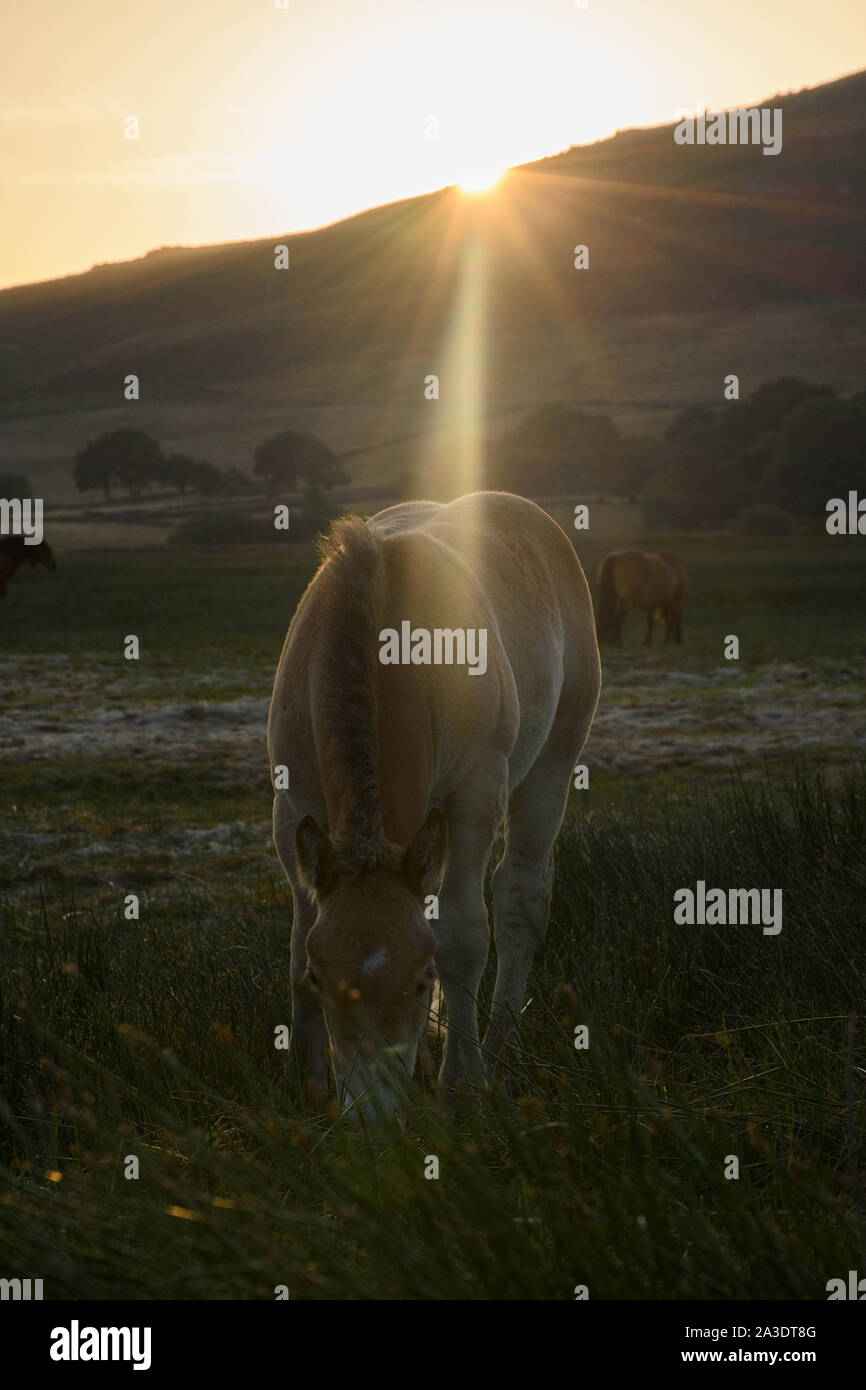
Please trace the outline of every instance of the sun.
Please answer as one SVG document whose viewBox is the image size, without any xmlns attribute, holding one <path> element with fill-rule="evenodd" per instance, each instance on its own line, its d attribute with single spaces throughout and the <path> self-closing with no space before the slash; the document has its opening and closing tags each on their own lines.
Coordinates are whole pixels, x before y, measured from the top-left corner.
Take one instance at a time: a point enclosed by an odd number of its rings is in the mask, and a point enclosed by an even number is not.
<svg viewBox="0 0 866 1390">
<path fill-rule="evenodd" d="M 469 193 L 478 193 L 485 192 L 493 188 L 500 180 L 506 171 L 502 166 L 479 163 L 468 166 L 461 171 L 457 180 L 458 187 L 463 191 Z"/>
</svg>

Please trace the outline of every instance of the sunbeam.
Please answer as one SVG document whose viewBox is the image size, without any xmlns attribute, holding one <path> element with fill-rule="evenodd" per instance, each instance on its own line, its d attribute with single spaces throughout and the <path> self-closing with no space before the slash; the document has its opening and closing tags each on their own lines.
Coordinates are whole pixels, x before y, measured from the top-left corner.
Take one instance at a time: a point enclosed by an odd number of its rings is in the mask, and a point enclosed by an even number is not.
<svg viewBox="0 0 866 1390">
<path fill-rule="evenodd" d="M 481 433 L 485 399 L 486 309 L 486 285 L 487 263 L 483 209 L 478 208 L 479 216 L 467 225 L 460 254 L 454 315 L 443 367 L 443 397 L 450 425 L 449 442 L 453 441 L 454 456 L 447 480 L 455 496 L 472 492 L 483 486 Z"/>
</svg>

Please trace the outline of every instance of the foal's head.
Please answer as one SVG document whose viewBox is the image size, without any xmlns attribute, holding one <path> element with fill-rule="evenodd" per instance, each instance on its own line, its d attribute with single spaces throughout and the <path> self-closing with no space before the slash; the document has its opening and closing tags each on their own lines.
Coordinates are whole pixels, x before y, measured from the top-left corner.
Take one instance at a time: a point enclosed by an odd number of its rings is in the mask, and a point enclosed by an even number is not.
<svg viewBox="0 0 866 1390">
<path fill-rule="evenodd" d="M 447 824 L 443 813 L 434 807 L 405 852 L 394 846 L 384 847 L 359 869 L 352 854 L 333 843 L 310 815 L 301 820 L 296 833 L 297 863 L 319 910 L 307 940 L 306 984 L 320 999 L 330 1039 L 333 1067 L 344 1110 L 384 1116 L 392 1113 L 414 1070 L 418 1046 L 427 1021 L 435 978 L 434 954 L 436 938 L 424 911 L 425 896 L 439 890 L 447 844 Z"/>
</svg>

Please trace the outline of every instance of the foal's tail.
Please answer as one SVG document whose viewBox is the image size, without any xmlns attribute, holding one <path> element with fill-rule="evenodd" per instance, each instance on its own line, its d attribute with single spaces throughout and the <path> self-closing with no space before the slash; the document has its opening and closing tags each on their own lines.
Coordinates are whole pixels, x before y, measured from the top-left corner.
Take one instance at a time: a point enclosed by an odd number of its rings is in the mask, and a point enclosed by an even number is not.
<svg viewBox="0 0 866 1390">
<path fill-rule="evenodd" d="M 381 541 L 363 518 L 356 515 L 346 515 L 332 523 L 329 533 L 319 540 L 319 553 L 322 561 L 339 558 L 345 563 L 340 567 L 341 575 L 346 575 L 354 593 L 355 587 L 351 580 L 351 572 L 364 577 L 371 585 L 375 585 L 381 562 Z"/>
<path fill-rule="evenodd" d="M 600 595 L 597 619 L 597 636 L 599 641 L 604 641 L 614 636 L 617 601 L 614 571 L 616 561 L 614 555 L 608 555 L 602 562 L 599 571 Z"/>
</svg>

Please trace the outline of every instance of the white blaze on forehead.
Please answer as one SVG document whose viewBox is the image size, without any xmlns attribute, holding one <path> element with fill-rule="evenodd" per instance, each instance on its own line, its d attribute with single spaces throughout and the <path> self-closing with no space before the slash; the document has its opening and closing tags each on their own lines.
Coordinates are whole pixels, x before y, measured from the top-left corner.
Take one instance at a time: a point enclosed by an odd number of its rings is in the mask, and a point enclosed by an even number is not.
<svg viewBox="0 0 866 1390">
<path fill-rule="evenodd" d="M 387 953 L 385 947 L 380 947 L 369 956 L 363 963 L 361 969 L 365 975 L 371 974 L 379 969 L 386 963 L 387 957 Z"/>
</svg>

